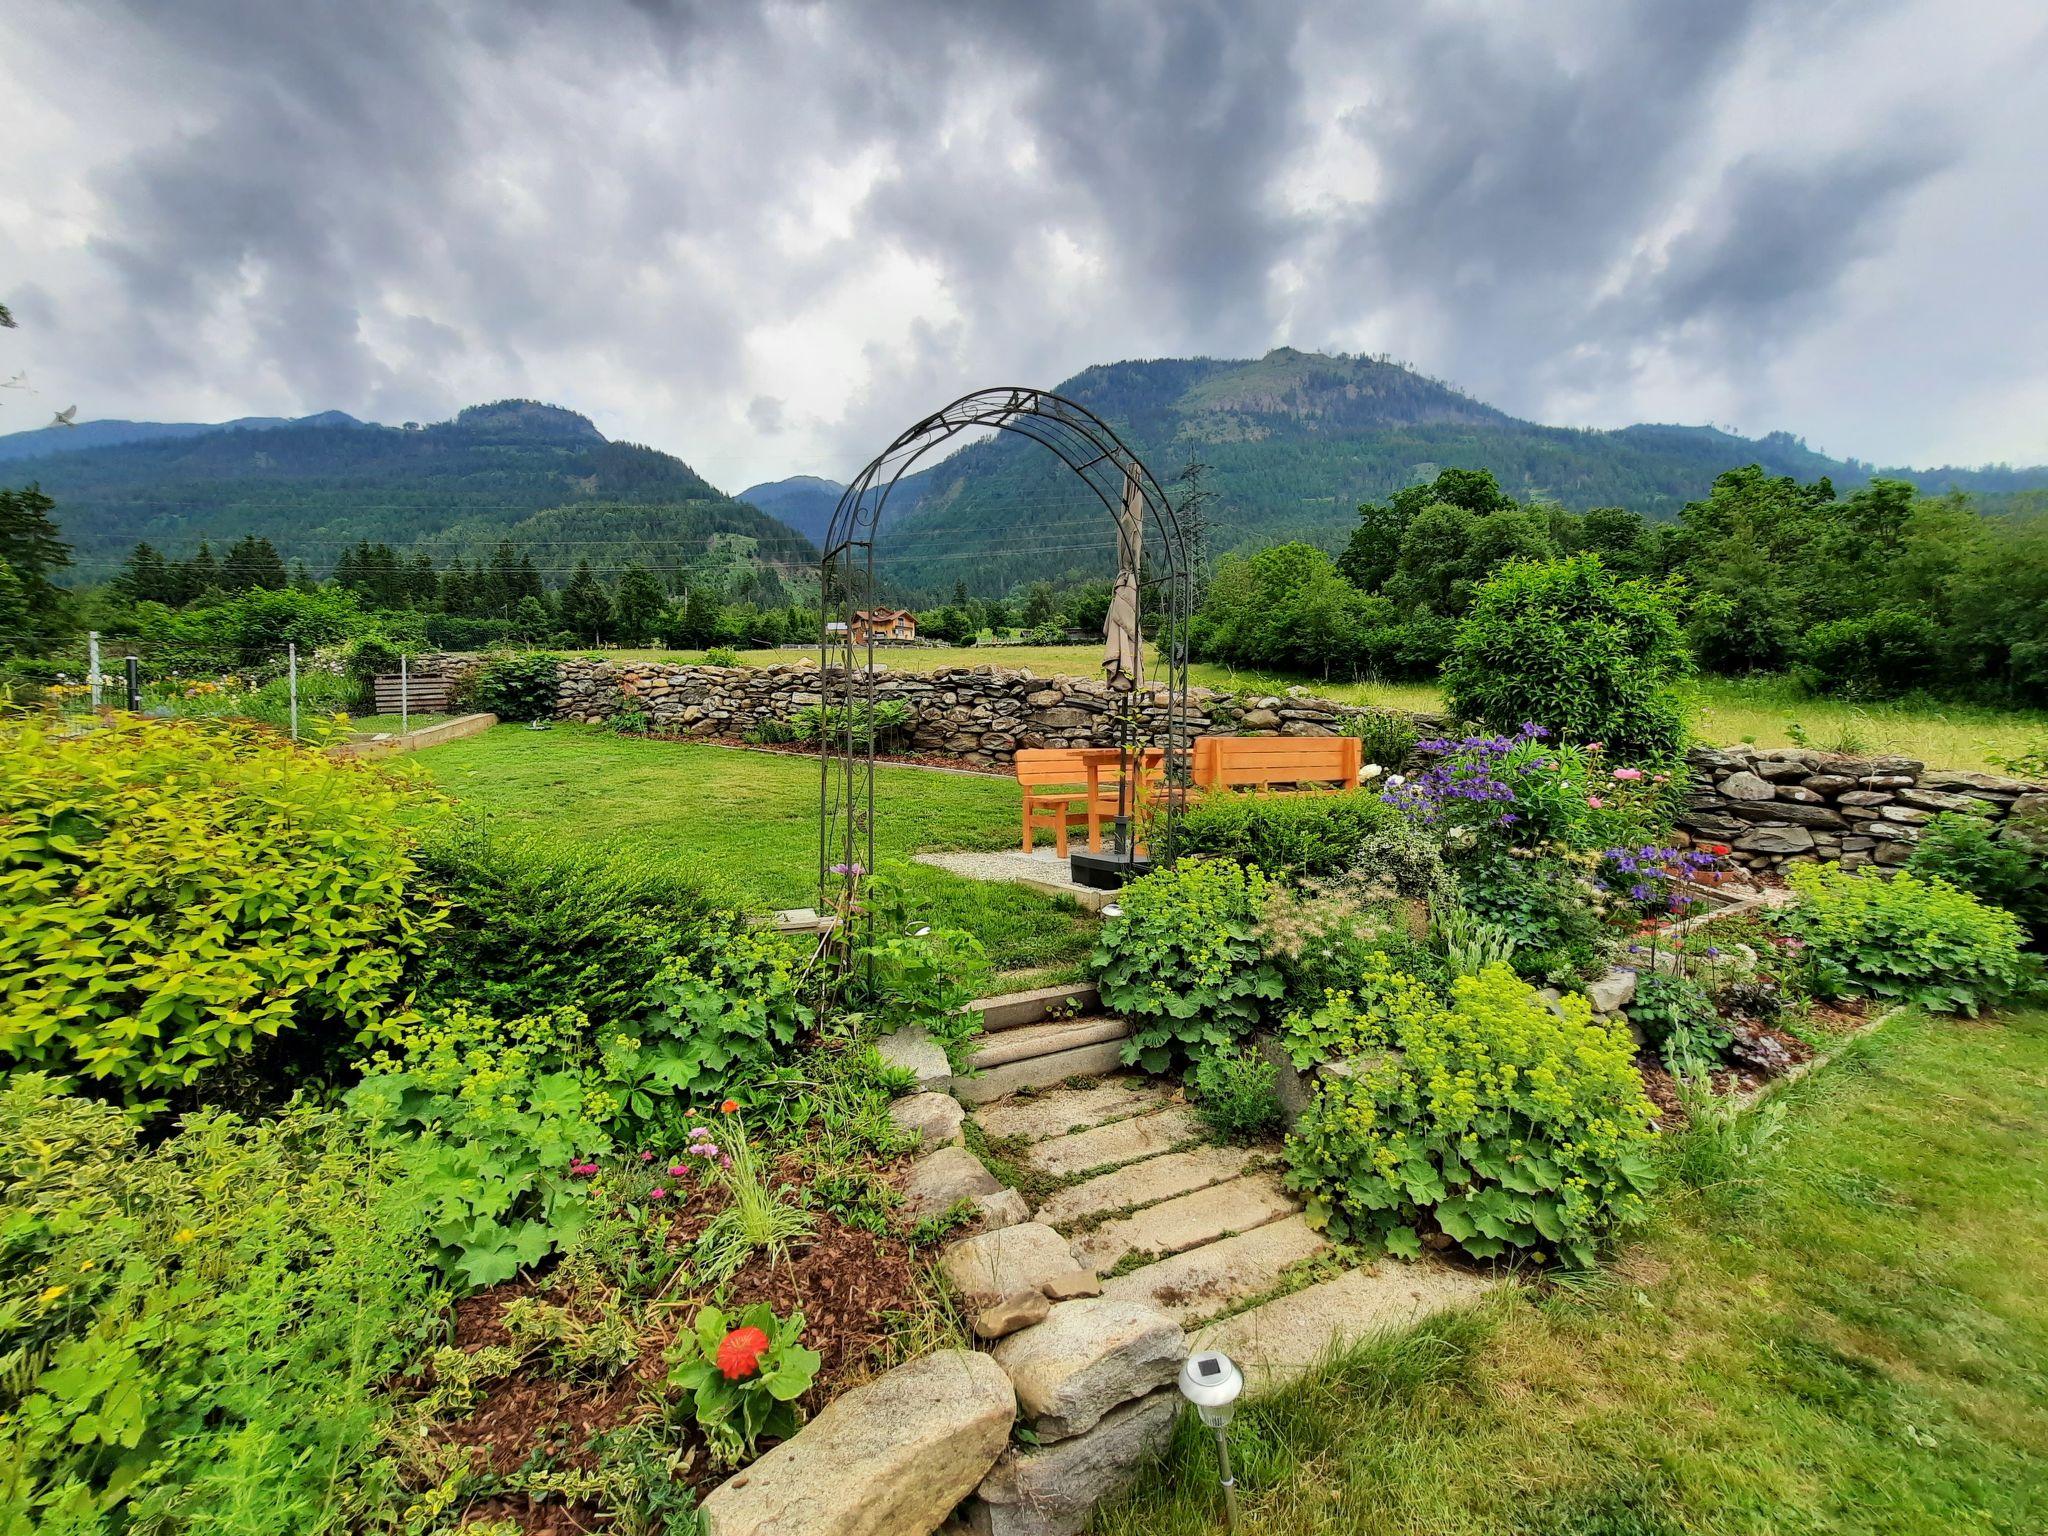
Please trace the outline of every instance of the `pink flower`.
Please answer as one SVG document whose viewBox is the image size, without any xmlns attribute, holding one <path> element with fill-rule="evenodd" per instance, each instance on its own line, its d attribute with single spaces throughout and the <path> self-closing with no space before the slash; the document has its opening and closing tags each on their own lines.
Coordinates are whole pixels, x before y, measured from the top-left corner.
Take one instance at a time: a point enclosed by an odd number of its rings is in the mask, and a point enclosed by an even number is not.
<svg viewBox="0 0 2048 1536">
<path fill-rule="evenodd" d="M 599 1165 L 595 1162 L 572 1162 L 569 1166 L 569 1172 L 572 1177 L 592 1177 L 599 1171 Z"/>
<path fill-rule="evenodd" d="M 685 1165 L 679 1164 L 670 1165 L 668 1172 L 671 1177 L 681 1177 L 685 1175 L 686 1171 Z"/>
<path fill-rule="evenodd" d="M 1605 803 L 1600 797 L 1590 795 L 1586 797 L 1585 803 L 1589 808 L 1598 809 L 1604 808 Z"/>
<path fill-rule="evenodd" d="M 641 1162 L 646 1163 L 651 1162 L 654 1157 L 654 1153 L 650 1150 L 643 1150 L 640 1154 Z"/>
<path fill-rule="evenodd" d="M 657 1186 L 650 1190 L 650 1198 L 654 1200 L 661 1200 L 667 1197 L 668 1192 L 665 1187 Z"/>
<path fill-rule="evenodd" d="M 1585 744 L 1584 750 L 1589 753 L 1598 753 L 1604 750 L 1602 742 L 1594 741 Z"/>
<path fill-rule="evenodd" d="M 1644 776 L 1641 770 L 1633 767 L 1623 767 L 1613 771 L 1611 776 L 1616 781 L 1640 781 Z"/>
</svg>

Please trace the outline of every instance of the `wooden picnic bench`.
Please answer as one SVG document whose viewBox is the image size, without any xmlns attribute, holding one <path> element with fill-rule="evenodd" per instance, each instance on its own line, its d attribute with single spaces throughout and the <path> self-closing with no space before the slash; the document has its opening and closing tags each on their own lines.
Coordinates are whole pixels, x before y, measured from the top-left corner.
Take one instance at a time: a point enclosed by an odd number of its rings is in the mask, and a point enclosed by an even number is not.
<svg viewBox="0 0 2048 1536">
<path fill-rule="evenodd" d="M 1357 788 L 1363 763 L 1361 740 L 1354 737 L 1236 737 L 1202 736 L 1194 742 L 1193 778 L 1197 788 L 1329 792 Z"/>
<path fill-rule="evenodd" d="M 1116 748 L 1072 748 L 1068 749 L 1018 749 L 1013 764 L 1022 792 L 1022 851 L 1033 852 L 1037 831 L 1042 828 L 1053 830 L 1057 857 L 1067 858 L 1070 829 L 1085 825 L 1091 851 L 1100 851 L 1103 819 L 1116 817 L 1122 757 Z M 1160 778 L 1165 753 L 1158 748 L 1144 750 L 1140 774 L 1128 809 L 1134 818 L 1138 813 L 1138 801 L 1148 785 Z"/>
</svg>

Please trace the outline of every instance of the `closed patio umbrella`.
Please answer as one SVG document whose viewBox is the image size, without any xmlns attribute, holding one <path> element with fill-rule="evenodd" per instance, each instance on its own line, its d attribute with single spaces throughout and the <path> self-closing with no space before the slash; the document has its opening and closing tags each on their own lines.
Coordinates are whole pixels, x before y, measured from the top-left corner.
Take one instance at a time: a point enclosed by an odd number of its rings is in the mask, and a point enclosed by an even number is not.
<svg viewBox="0 0 2048 1536">
<path fill-rule="evenodd" d="M 1127 472 L 1123 503 L 1117 518 L 1118 542 L 1118 565 L 1105 625 L 1106 646 L 1103 666 L 1110 686 L 1121 691 L 1133 691 L 1142 679 L 1143 641 L 1140 624 L 1139 575 L 1143 531 L 1144 501 L 1138 480 Z"/>
</svg>

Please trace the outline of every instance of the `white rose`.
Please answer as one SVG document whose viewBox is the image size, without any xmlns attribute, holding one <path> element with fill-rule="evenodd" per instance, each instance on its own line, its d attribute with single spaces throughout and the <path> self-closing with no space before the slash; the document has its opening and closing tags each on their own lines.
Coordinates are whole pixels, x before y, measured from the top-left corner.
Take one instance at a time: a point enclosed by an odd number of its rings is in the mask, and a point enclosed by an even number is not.
<svg viewBox="0 0 2048 1536">
<path fill-rule="evenodd" d="M 1359 777 L 1361 782 L 1378 777 L 1383 771 L 1381 766 L 1375 763 L 1366 765 L 1360 770 Z"/>
</svg>

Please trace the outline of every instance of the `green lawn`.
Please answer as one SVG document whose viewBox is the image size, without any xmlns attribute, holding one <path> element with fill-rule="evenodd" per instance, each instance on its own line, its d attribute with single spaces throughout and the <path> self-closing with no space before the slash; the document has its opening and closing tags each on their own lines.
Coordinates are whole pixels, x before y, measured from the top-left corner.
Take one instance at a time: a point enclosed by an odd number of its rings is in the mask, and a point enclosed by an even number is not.
<svg viewBox="0 0 2048 1536">
<path fill-rule="evenodd" d="M 1945 768 L 1992 769 L 1987 753 L 2011 754 L 2048 738 L 2048 712 L 1922 701 L 1858 704 L 1803 695 L 1787 678 L 1703 679 L 1693 685 L 1700 739 L 1719 746 L 1747 742 L 1768 747 L 1803 743 L 1828 750 L 1899 753 Z M 1189 668 L 1192 683 L 1220 689 L 1277 691 L 1296 685 L 1340 701 L 1428 712 L 1442 709 L 1441 694 L 1433 684 L 1324 682 L 1197 663 Z M 1026 646 L 1022 647 L 914 648 L 877 652 L 891 668 L 925 671 L 958 664 L 1026 667 L 1042 675 L 1093 676 L 1099 672 L 1100 648 L 1085 646 Z M 817 656 L 815 648 L 743 652 L 748 664 L 763 665 Z M 615 651 L 613 657 L 701 662 L 702 652 Z"/>
<path fill-rule="evenodd" d="M 502 726 L 419 754 L 414 760 L 458 800 L 458 811 L 504 835 L 626 865 L 648 865 L 683 874 L 720 898 L 751 911 L 812 905 L 816 900 L 818 769 L 815 758 L 623 737 L 570 725 L 541 731 Z M 1042 897 L 1016 887 L 970 881 L 908 862 L 908 854 L 927 849 L 1004 847 L 1017 835 L 1018 791 L 1010 779 L 886 767 L 877 770 L 877 861 L 924 916 L 977 934 L 997 969 L 1074 965 L 1092 937 L 1092 923 L 1070 902 Z"/>
<path fill-rule="evenodd" d="M 1696 1185 L 1673 1184 L 1654 1228 L 1601 1277 L 1569 1288 L 1519 1288 L 1482 1311 L 1369 1346 L 1319 1380 L 1249 1407 L 1232 1430 L 1250 1533 L 1273 1536 L 1347 1532 L 1439 1536 L 1606 1536 L 2031 1533 L 2048 1530 L 2048 1087 L 2048 1013 L 2030 1012 L 1999 1023 L 1900 1017 L 1782 1095 L 1783 1116 L 1739 1120 L 1746 1157 L 1730 1162 L 1695 1142 Z M 1099 1516 L 1102 1536 L 1205 1536 L 1221 1526 L 1212 1448 L 1186 1423 L 1168 1461 L 1137 1495 Z"/>
</svg>

